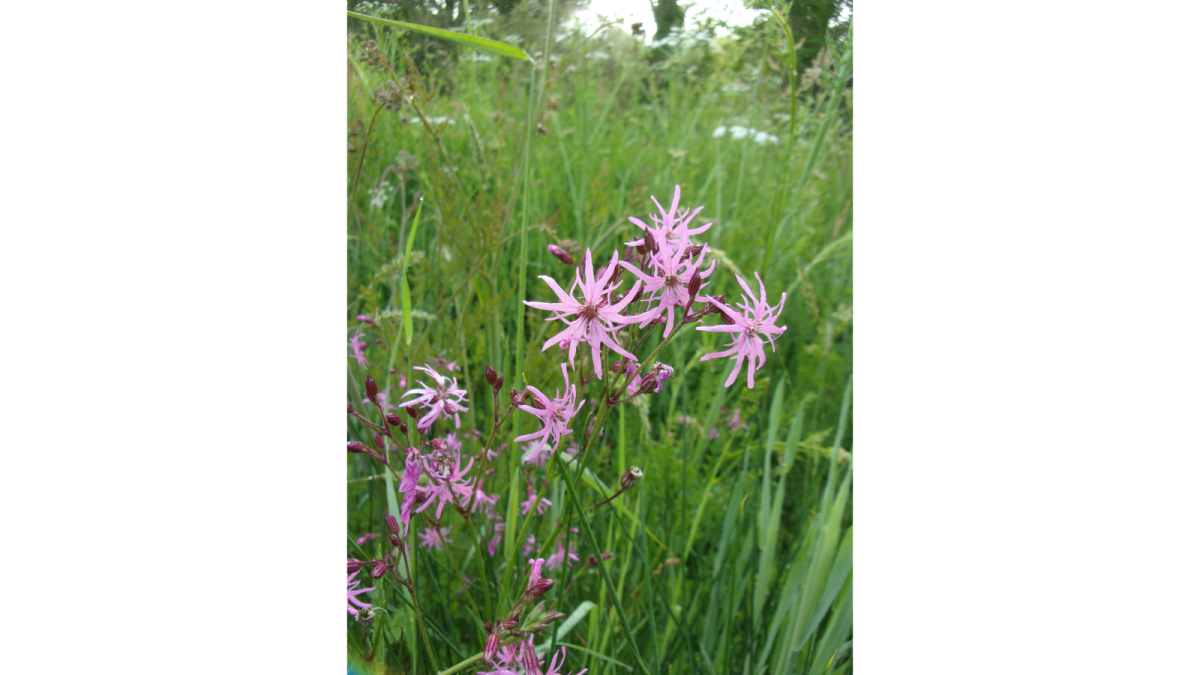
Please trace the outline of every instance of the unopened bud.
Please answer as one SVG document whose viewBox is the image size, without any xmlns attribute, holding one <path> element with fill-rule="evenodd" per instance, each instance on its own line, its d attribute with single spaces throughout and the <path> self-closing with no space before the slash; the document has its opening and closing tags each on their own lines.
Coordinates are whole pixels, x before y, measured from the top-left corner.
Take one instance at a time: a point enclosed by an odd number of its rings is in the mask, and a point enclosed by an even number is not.
<svg viewBox="0 0 1200 675">
<path fill-rule="evenodd" d="M 349 441 L 347 445 L 348 452 L 353 453 L 362 453 L 366 452 L 367 448 L 363 443 L 356 441 Z"/>
<path fill-rule="evenodd" d="M 417 409 L 413 406 L 406 406 L 405 410 L 410 417 L 410 418 L 415 419 L 418 417 L 418 413 Z"/>
<path fill-rule="evenodd" d="M 622 476 L 621 479 L 622 490 L 627 490 L 631 489 L 643 475 L 642 471 L 636 466 L 631 465 Z"/>
<path fill-rule="evenodd" d="M 403 424 L 401 418 L 397 414 L 393 413 L 388 413 L 385 418 L 388 424 L 392 426 L 400 426 Z"/>
<path fill-rule="evenodd" d="M 400 549 L 403 545 L 403 540 L 397 535 L 394 534 L 389 536 L 389 542 L 395 547 Z"/>
<path fill-rule="evenodd" d="M 506 631 L 510 631 L 516 628 L 519 624 L 518 620 L 511 617 L 507 618 L 499 623 L 500 628 Z"/>
<path fill-rule="evenodd" d="M 379 560 L 372 569 L 371 573 L 371 577 L 377 579 L 382 578 L 386 574 L 388 566 L 386 562 L 382 560 Z"/>
<path fill-rule="evenodd" d="M 380 449 L 385 449 L 384 439 L 379 434 L 375 434 L 373 440 L 376 447 Z"/>
<path fill-rule="evenodd" d="M 553 588 L 555 581 L 550 578 L 540 578 L 529 591 L 529 595 L 533 597 L 541 596 Z"/>
<path fill-rule="evenodd" d="M 490 386 L 495 387 L 496 383 L 497 372 L 488 364 L 485 368 L 485 379 Z"/>
<path fill-rule="evenodd" d="M 696 295 L 697 295 L 701 287 L 702 280 L 699 273 L 693 273 L 691 279 L 689 280 L 688 287 L 689 300 L 693 302 Z"/>
<path fill-rule="evenodd" d="M 513 405 L 519 405 L 524 403 L 528 397 L 528 393 L 523 390 L 519 392 L 515 387 L 510 390 L 510 398 Z"/>
<path fill-rule="evenodd" d="M 400 526 L 396 518 L 392 514 L 388 514 L 385 519 L 385 521 L 387 528 L 392 534 L 397 535 L 400 533 Z"/>
<path fill-rule="evenodd" d="M 567 252 L 561 248 L 553 244 L 548 245 L 548 251 L 565 264 L 574 266 L 575 262 L 572 256 Z"/>
<path fill-rule="evenodd" d="M 347 558 L 347 573 L 352 574 L 358 571 L 364 566 L 368 564 L 367 562 L 358 560 L 353 558 Z"/>
<path fill-rule="evenodd" d="M 449 401 L 443 401 L 443 410 L 446 415 L 453 415 L 459 412 L 459 410 L 453 402 Z"/>
<path fill-rule="evenodd" d="M 494 624 L 490 621 L 485 621 L 484 624 L 485 632 L 491 633 L 494 629 Z"/>
<path fill-rule="evenodd" d="M 491 661 L 495 656 L 499 648 L 500 636 L 495 633 L 490 633 L 487 638 L 483 654 L 484 661 Z"/>
<path fill-rule="evenodd" d="M 543 622 L 551 622 L 565 617 L 567 614 L 553 610 L 545 612 L 542 618 Z"/>
<path fill-rule="evenodd" d="M 372 376 L 368 374 L 365 381 L 365 389 L 368 400 L 373 403 L 377 402 L 378 388 L 376 383 Z"/>
<path fill-rule="evenodd" d="M 497 373 L 496 382 L 493 386 L 494 392 L 498 395 L 504 384 L 504 378 L 503 374 Z"/>
</svg>

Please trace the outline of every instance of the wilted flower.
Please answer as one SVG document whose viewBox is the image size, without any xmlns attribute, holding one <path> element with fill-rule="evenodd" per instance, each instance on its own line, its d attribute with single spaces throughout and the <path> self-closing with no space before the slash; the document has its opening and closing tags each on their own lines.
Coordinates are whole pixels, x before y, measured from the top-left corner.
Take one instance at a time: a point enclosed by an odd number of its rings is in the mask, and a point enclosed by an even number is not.
<svg viewBox="0 0 1200 675">
<path fill-rule="evenodd" d="M 459 412 L 468 411 L 464 404 L 467 400 L 465 390 L 458 387 L 456 378 L 446 377 L 427 366 L 414 366 L 414 369 L 423 370 L 434 379 L 436 386 L 432 388 L 418 380 L 419 387 L 406 391 L 399 404 L 407 406 L 418 405 L 430 409 L 418 422 L 418 429 L 423 432 L 428 430 L 437 419 L 454 417 L 456 428 L 460 427 Z M 410 396 L 414 397 L 409 400 L 403 400 Z"/>
<path fill-rule="evenodd" d="M 753 388 L 755 371 L 765 363 L 762 334 L 774 346 L 773 339 L 786 330 L 786 326 L 780 327 L 774 325 L 786 300 L 786 293 L 782 293 L 779 305 L 772 308 L 767 301 L 765 289 L 760 276 L 756 273 L 760 288 L 760 297 L 756 297 L 747 284 L 740 276 L 735 277 L 744 290 L 743 302 L 738 305 L 744 312 L 740 312 L 712 298 L 707 299 L 734 323 L 696 327 L 699 331 L 736 333 L 733 342 L 726 344 L 730 349 L 701 356 L 701 361 L 732 355 L 736 360 L 735 367 L 723 386 L 728 387 L 734 382 L 745 360 L 750 359 L 747 371 L 748 388 Z"/>
</svg>

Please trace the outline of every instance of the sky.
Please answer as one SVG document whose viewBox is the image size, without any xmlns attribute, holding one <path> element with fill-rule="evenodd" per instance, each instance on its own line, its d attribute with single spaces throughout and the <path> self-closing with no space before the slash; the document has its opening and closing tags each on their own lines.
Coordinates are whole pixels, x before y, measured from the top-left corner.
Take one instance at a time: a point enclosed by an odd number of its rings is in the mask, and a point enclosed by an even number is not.
<svg viewBox="0 0 1200 675">
<path fill-rule="evenodd" d="M 655 29 L 655 23 L 651 7 L 650 0 L 593 0 L 589 6 L 577 12 L 576 19 L 587 30 L 593 30 L 605 21 L 620 18 L 625 18 L 624 28 L 627 32 L 633 23 L 641 22 L 646 32 L 645 40 L 648 44 Z M 710 17 L 722 19 L 733 25 L 749 25 L 758 14 L 766 13 L 766 10 L 748 10 L 740 0 L 691 0 L 680 3 L 686 8 L 685 21 L 685 30 L 694 28 L 698 20 L 704 17 Z M 728 34 L 728 32 L 718 28 L 717 36 Z"/>
</svg>

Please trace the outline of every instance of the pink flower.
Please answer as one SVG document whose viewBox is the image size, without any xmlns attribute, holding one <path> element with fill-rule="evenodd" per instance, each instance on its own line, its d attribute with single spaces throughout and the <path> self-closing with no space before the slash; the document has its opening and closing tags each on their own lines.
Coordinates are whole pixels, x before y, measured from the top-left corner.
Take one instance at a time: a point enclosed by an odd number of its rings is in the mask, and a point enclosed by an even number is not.
<svg viewBox="0 0 1200 675">
<path fill-rule="evenodd" d="M 495 660 L 497 664 L 507 666 L 515 664 L 519 651 L 519 645 L 514 643 L 500 647 Z"/>
<path fill-rule="evenodd" d="M 495 556 L 497 548 L 502 539 L 501 535 L 497 534 L 488 542 L 487 549 L 489 556 Z"/>
<path fill-rule="evenodd" d="M 354 357 L 360 367 L 368 367 L 369 363 L 365 356 L 365 351 L 369 343 L 360 340 L 361 333 L 356 332 L 349 342 L 352 349 Z"/>
<path fill-rule="evenodd" d="M 748 425 L 741 420 L 740 413 L 740 408 L 735 408 L 728 423 L 729 427 L 735 430 L 744 430 L 748 428 Z"/>
<path fill-rule="evenodd" d="M 670 211 L 666 211 L 653 196 L 651 197 L 659 210 L 662 218 L 651 213 L 651 219 L 655 226 L 648 226 L 642 221 L 631 216 L 629 220 L 653 237 L 663 248 L 665 253 L 670 254 L 689 245 L 690 237 L 708 230 L 713 223 L 709 223 L 694 229 L 687 229 L 690 222 L 704 207 L 698 207 L 693 212 L 686 209 L 682 212 L 677 211 L 681 193 L 681 188 L 677 184 Z M 635 246 L 642 244 L 640 240 L 626 243 L 626 245 Z"/>
<path fill-rule="evenodd" d="M 373 533 L 368 532 L 356 540 L 356 544 L 361 545 L 375 538 L 377 536 Z"/>
<path fill-rule="evenodd" d="M 536 541 L 535 536 L 531 534 L 528 538 L 523 545 L 522 551 L 522 555 L 530 555 L 536 548 Z"/>
<path fill-rule="evenodd" d="M 356 318 L 358 321 L 366 323 L 378 329 L 378 326 L 372 318 L 366 315 L 357 315 Z"/>
<path fill-rule="evenodd" d="M 370 609 L 371 605 L 359 601 L 355 596 L 371 591 L 375 590 L 374 587 L 364 588 L 358 588 L 359 581 L 355 580 L 358 570 L 356 570 L 347 577 L 347 595 L 348 605 L 347 607 L 349 615 L 358 616 L 358 612 L 355 607 Z"/>
<path fill-rule="evenodd" d="M 565 658 L 566 648 L 564 645 L 559 653 L 553 656 L 549 665 L 544 675 L 561 675 L 559 668 L 565 666 Z M 588 670 L 586 668 L 574 675 L 584 675 Z"/>
<path fill-rule="evenodd" d="M 537 656 L 534 645 L 534 636 L 530 634 L 527 641 L 520 642 L 520 651 L 521 665 L 525 671 L 525 675 L 543 675 L 541 670 L 540 663 L 542 659 Z"/>
<path fill-rule="evenodd" d="M 569 551 L 565 551 L 561 542 L 557 542 L 557 552 L 551 555 L 546 564 L 547 569 L 555 569 L 559 567 L 567 560 L 568 565 L 573 566 L 570 561 L 579 561 L 576 544 L 573 540 L 570 546 Z"/>
<path fill-rule="evenodd" d="M 674 373 L 673 367 L 657 362 L 648 368 L 646 372 L 639 374 L 631 380 L 626 390 L 631 394 L 637 391 L 642 386 L 643 382 L 651 381 L 655 382 L 653 392 L 656 393 L 660 392 L 666 379 L 670 378 Z M 626 376 L 637 370 L 637 364 L 629 364 L 626 369 Z"/>
<path fill-rule="evenodd" d="M 551 452 L 556 449 L 563 436 L 571 433 L 569 426 L 571 420 L 583 406 L 584 401 L 575 406 L 576 396 L 576 387 L 570 383 L 565 364 L 561 365 L 566 390 L 562 393 L 556 389 L 556 397 L 552 400 L 539 390 L 532 386 L 527 386 L 531 393 L 534 406 L 522 404 L 519 408 L 539 418 L 543 424 L 543 429 L 516 437 L 513 442 L 537 441 L 540 447 L 552 442 Z"/>
<path fill-rule="evenodd" d="M 475 458 L 470 459 L 467 467 L 461 469 L 461 458 L 456 458 L 452 469 L 448 457 L 436 454 L 423 458 L 425 471 L 430 476 L 432 486 L 418 486 L 415 490 L 427 495 L 427 499 L 414 512 L 419 513 L 427 509 L 437 499 L 438 505 L 434 517 L 440 521 L 444 507 L 447 502 L 467 504 L 473 490 L 472 481 L 465 478 L 465 474 L 470 471 Z"/>
<path fill-rule="evenodd" d="M 426 371 L 434 380 L 437 387 L 431 387 L 418 380 L 419 387 L 407 391 L 399 402 L 401 406 L 419 405 L 430 410 L 418 422 L 418 429 L 423 432 L 428 430 L 437 419 L 454 417 L 456 428 L 460 426 L 459 412 L 469 410 L 464 406 L 466 391 L 458 387 L 456 378 L 444 377 L 428 366 L 414 366 L 414 369 Z M 414 397 L 410 400 L 403 400 L 410 396 Z"/>
<path fill-rule="evenodd" d="M 547 321 L 562 320 L 569 326 L 545 342 L 542 352 L 555 345 L 569 344 L 568 360 L 573 369 L 577 345 L 585 342 L 591 347 L 593 366 L 597 378 L 601 378 L 601 344 L 625 357 L 636 360 L 635 356 L 624 350 L 611 336 L 625 324 L 638 322 L 644 319 L 644 315 L 624 316 L 620 313 L 633 300 L 640 285 L 639 281 L 617 304 L 611 304 L 611 294 L 619 284 L 610 288 L 609 283 L 617 269 L 618 254 L 614 251 L 611 261 L 598 281 L 595 277 L 590 249 L 585 252 L 584 274 L 582 279 L 578 268 L 569 294 L 563 291 L 554 279 L 543 274 L 539 277 L 548 284 L 560 302 L 524 302 L 528 306 L 557 313 Z M 580 287 L 583 295 L 582 301 L 574 298 L 575 287 Z M 573 320 L 567 320 L 566 316 L 575 316 Z"/>
<path fill-rule="evenodd" d="M 774 349 L 774 338 L 786 331 L 786 327 L 774 326 L 786 300 L 786 293 L 781 294 L 781 300 L 778 306 L 772 308 L 767 301 L 765 289 L 760 276 L 755 272 L 760 288 L 760 297 L 756 297 L 743 279 L 737 275 L 737 280 L 748 296 L 743 294 L 743 302 L 739 304 L 743 313 L 731 308 L 712 298 L 705 298 L 723 312 L 734 323 L 699 327 L 699 331 L 737 333 L 732 342 L 727 344 L 730 349 L 704 355 L 701 361 L 732 355 L 736 360 L 735 367 L 723 386 L 728 387 L 734 382 L 745 360 L 750 359 L 747 371 L 748 388 L 752 389 L 754 385 L 754 372 L 762 367 L 765 362 L 762 334 Z"/>
<path fill-rule="evenodd" d="M 422 468 L 420 453 L 415 450 L 407 455 L 405 471 L 397 491 L 405 496 L 402 503 L 400 520 L 403 525 L 404 536 L 406 537 L 414 508 L 417 495 L 418 482 Z"/>
<path fill-rule="evenodd" d="M 536 508 L 537 515 L 543 515 L 545 507 L 553 505 L 551 501 L 545 498 L 538 499 L 536 492 L 528 485 L 527 490 L 528 499 L 521 503 L 521 511 L 522 515 L 527 515 Z"/>
<path fill-rule="evenodd" d="M 662 314 L 666 314 L 665 337 L 674 326 L 674 307 L 681 307 L 687 310 L 691 296 L 689 292 L 689 284 L 697 274 L 702 279 L 707 279 L 715 270 L 715 260 L 711 263 L 707 270 L 700 270 L 707 250 L 707 243 L 702 247 L 698 255 L 692 255 L 686 262 L 682 261 L 687 250 L 685 246 L 680 246 L 670 253 L 663 239 L 655 239 L 659 241 L 660 252 L 651 258 L 657 273 L 652 276 L 647 276 L 636 267 L 624 261 L 619 262 L 645 284 L 645 293 L 658 293 L 648 299 L 658 301 L 658 305 L 651 310 L 642 314 L 645 318 L 640 325 L 645 327 Z M 700 284 L 702 288 L 708 284 Z"/>
<path fill-rule="evenodd" d="M 451 432 L 444 438 L 448 449 L 456 453 L 461 452 L 462 444 L 461 440 L 457 438 L 455 433 Z"/>
<path fill-rule="evenodd" d="M 708 433 L 707 437 L 709 440 L 719 438 L 720 434 L 719 430 L 715 427 L 711 427 Z"/>
<path fill-rule="evenodd" d="M 552 456 L 553 452 L 549 444 L 542 440 L 535 440 L 527 445 L 528 451 L 523 458 L 524 463 L 533 464 L 539 466 L 545 466 L 547 460 Z"/>
<path fill-rule="evenodd" d="M 431 529 L 427 527 L 420 534 L 421 540 L 420 544 L 430 550 L 434 549 L 443 550 L 442 539 L 447 544 L 453 543 L 453 540 L 449 538 L 449 528 L 437 527 Z"/>
</svg>

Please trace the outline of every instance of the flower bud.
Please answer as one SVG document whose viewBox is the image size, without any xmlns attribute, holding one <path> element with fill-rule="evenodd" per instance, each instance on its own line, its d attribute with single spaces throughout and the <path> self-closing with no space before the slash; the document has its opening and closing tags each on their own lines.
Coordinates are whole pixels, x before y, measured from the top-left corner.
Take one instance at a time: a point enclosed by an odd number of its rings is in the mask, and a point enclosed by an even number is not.
<svg viewBox="0 0 1200 675">
<path fill-rule="evenodd" d="M 388 424 L 392 426 L 402 426 L 403 424 L 401 418 L 397 414 L 393 413 L 388 413 L 385 418 Z"/>
<path fill-rule="evenodd" d="M 358 560 L 353 558 L 347 558 L 347 573 L 352 574 L 358 571 L 364 566 L 368 564 L 367 562 Z"/>
<path fill-rule="evenodd" d="M 574 266 L 575 262 L 570 254 L 561 248 L 553 244 L 548 245 L 548 251 L 565 264 Z"/>
<path fill-rule="evenodd" d="M 388 567 L 387 563 L 383 560 L 379 560 L 372 569 L 371 573 L 371 577 L 375 579 L 381 578 L 386 574 Z"/>
<path fill-rule="evenodd" d="M 388 530 L 394 535 L 398 535 L 400 532 L 400 527 L 398 522 L 396 518 L 392 515 L 388 514 L 385 519 L 386 525 Z"/>
<path fill-rule="evenodd" d="M 485 379 L 490 386 L 495 387 L 496 383 L 497 372 L 488 364 L 485 368 Z"/>
<path fill-rule="evenodd" d="M 553 588 L 555 581 L 551 578 L 540 578 L 529 591 L 529 596 L 536 597 L 544 594 Z"/>
<path fill-rule="evenodd" d="M 494 392 L 498 395 L 504 384 L 504 378 L 503 374 L 498 373 L 496 378 L 496 382 L 493 386 Z"/>
<path fill-rule="evenodd" d="M 518 620 L 510 617 L 511 618 L 507 618 L 499 623 L 499 627 L 503 630 L 510 631 L 516 628 L 519 624 Z"/>
<path fill-rule="evenodd" d="M 457 406 L 453 402 L 446 400 L 448 401 L 443 401 L 443 410 L 446 415 L 453 415 L 460 412 Z"/>
<path fill-rule="evenodd" d="M 400 549 L 403 545 L 403 540 L 398 536 L 393 534 L 389 536 L 389 542 L 395 547 Z"/>
<path fill-rule="evenodd" d="M 365 381 L 365 389 L 367 398 L 370 402 L 375 403 L 377 402 L 378 388 L 376 383 L 372 376 L 368 374 Z"/>
<path fill-rule="evenodd" d="M 347 445 L 348 452 L 353 453 L 363 453 L 367 451 L 366 447 L 363 443 L 356 441 L 349 441 Z"/>
<path fill-rule="evenodd" d="M 495 633 L 490 633 L 487 638 L 483 654 L 483 658 L 485 662 L 490 662 L 495 656 L 499 648 L 500 636 Z"/>
<path fill-rule="evenodd" d="M 546 612 L 542 617 L 542 621 L 547 622 L 551 622 L 565 617 L 567 614 L 552 610 Z"/>
<path fill-rule="evenodd" d="M 418 417 L 418 410 L 413 406 L 406 406 L 405 410 L 410 417 L 410 418 L 415 419 Z"/>
<path fill-rule="evenodd" d="M 375 434 L 373 440 L 376 447 L 382 450 L 385 449 L 384 439 L 379 434 Z"/>
<path fill-rule="evenodd" d="M 623 490 L 631 489 L 643 475 L 642 471 L 636 466 L 631 465 L 621 477 L 621 485 Z"/>
<path fill-rule="evenodd" d="M 485 621 L 484 624 L 485 632 L 492 633 L 494 629 L 494 624 L 490 621 Z"/>
<path fill-rule="evenodd" d="M 693 273 L 691 278 L 688 283 L 689 305 L 694 301 L 695 297 L 698 293 L 701 287 L 702 280 L 699 273 Z"/>
<path fill-rule="evenodd" d="M 542 675 L 542 674 L 535 651 L 531 644 L 527 642 L 521 642 L 521 652 L 522 662 L 526 675 Z"/>
</svg>

